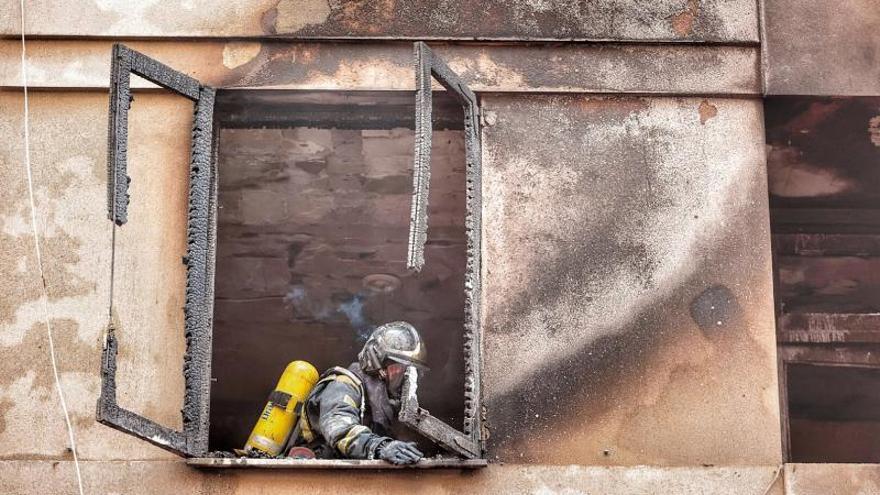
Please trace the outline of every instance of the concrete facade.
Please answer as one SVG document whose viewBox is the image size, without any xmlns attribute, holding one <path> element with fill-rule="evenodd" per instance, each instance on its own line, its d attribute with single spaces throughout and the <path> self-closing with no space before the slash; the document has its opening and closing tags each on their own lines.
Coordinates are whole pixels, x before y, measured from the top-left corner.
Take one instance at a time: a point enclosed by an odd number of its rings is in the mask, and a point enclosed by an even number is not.
<svg viewBox="0 0 880 495">
<path fill-rule="evenodd" d="M 854 0 L 843 4 L 868 14 L 841 21 L 841 10 L 798 9 L 783 1 L 672 0 L 659 2 L 492 2 L 484 10 L 469 2 L 356 2 L 239 0 L 235 2 L 62 3 L 29 1 L 27 17 L 31 157 L 45 274 L 61 382 L 70 409 L 87 493 L 620 493 L 819 494 L 880 493 L 876 465 L 784 465 L 782 452 L 762 94 L 880 94 L 876 74 L 880 41 L 876 34 L 878 6 Z M 95 422 L 101 353 L 108 316 L 111 225 L 106 218 L 107 97 L 110 45 L 118 40 L 215 87 L 299 90 L 413 90 L 411 44 L 414 39 L 429 40 L 480 96 L 483 119 L 483 382 L 489 467 L 475 471 L 441 469 L 392 472 L 197 470 L 167 452 Z M 179 427 L 182 395 L 182 321 L 187 169 L 192 112 L 187 101 L 134 81 L 129 164 L 132 181 L 131 222 L 117 231 L 114 301 L 119 325 L 119 403 L 170 427 Z M 0 179 L 0 291 L 0 484 L 2 493 L 76 493 L 73 466 L 47 351 L 25 178 L 18 3 L 7 0 L 0 11 Z M 859 49 L 860 57 L 842 58 L 826 50 L 815 51 L 848 81 L 818 77 L 802 57 L 811 40 L 833 39 L 838 49 Z M 830 19 L 803 38 L 791 30 L 817 10 Z"/>
</svg>

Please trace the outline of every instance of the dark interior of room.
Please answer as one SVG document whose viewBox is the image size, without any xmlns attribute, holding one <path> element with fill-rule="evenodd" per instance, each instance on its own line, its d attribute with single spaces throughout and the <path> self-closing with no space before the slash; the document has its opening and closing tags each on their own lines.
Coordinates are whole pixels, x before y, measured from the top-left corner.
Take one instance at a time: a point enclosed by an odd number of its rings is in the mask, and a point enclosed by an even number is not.
<svg viewBox="0 0 880 495">
<path fill-rule="evenodd" d="M 464 383 L 462 345 L 464 310 L 465 228 L 465 162 L 462 108 L 443 92 L 435 92 L 429 225 L 425 268 L 417 274 L 406 270 L 414 143 L 414 102 L 412 93 L 364 92 L 228 91 L 217 93 L 219 201 L 213 344 L 210 445 L 211 450 L 241 449 L 287 362 L 298 359 L 309 361 L 320 371 L 336 365 L 349 366 L 373 328 L 388 321 L 407 320 L 419 329 L 428 348 L 430 372 L 420 380 L 419 397 L 421 405 L 454 427 L 462 427 Z M 419 442 L 426 453 L 436 453 L 434 446 Z"/>
<path fill-rule="evenodd" d="M 793 364 L 787 367 L 788 400 L 790 413 L 791 449 L 794 462 L 876 462 L 880 461 L 880 373 L 880 368 L 799 364 Z"/>
<path fill-rule="evenodd" d="M 880 145 L 880 97 L 774 97 L 765 99 L 765 110 L 772 238 L 774 247 L 774 274 L 783 422 L 788 432 L 786 440 L 787 460 L 793 462 L 880 462 L 880 333 Z"/>
</svg>

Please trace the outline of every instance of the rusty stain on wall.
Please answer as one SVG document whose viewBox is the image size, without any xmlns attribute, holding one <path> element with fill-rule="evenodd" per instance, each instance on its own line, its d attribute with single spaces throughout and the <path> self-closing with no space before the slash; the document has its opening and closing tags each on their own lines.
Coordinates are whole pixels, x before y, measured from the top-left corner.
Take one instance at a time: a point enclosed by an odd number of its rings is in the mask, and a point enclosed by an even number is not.
<svg viewBox="0 0 880 495">
<path fill-rule="evenodd" d="M 9 447 L 0 452 L 0 459 L 16 458 L 16 454 L 31 452 L 26 446 L 31 442 L 41 442 L 49 446 L 55 444 L 54 431 L 40 428 L 22 428 L 21 419 L 28 419 L 36 426 L 52 418 L 57 396 L 47 353 L 46 332 L 44 322 L 36 322 L 28 328 L 18 344 L 13 347 L 2 347 L 10 356 L 0 361 L 0 443 Z M 62 374 L 92 375 L 98 363 L 91 344 L 79 339 L 79 325 L 73 319 L 51 319 L 56 348 L 66 351 L 58 356 L 58 366 Z M 86 418 L 89 425 L 94 425 L 93 415 L 73 416 L 74 421 Z M 10 358 L 13 351 L 17 357 Z M 42 408 L 33 405 L 42 403 Z M 46 451 L 53 452 L 51 446 Z"/>
<path fill-rule="evenodd" d="M 688 36 L 693 30 L 695 21 L 699 12 L 700 6 L 700 0 L 687 0 L 687 6 L 683 11 L 671 17 L 670 21 L 673 29 L 680 37 Z"/>
<path fill-rule="evenodd" d="M 21 162 L 9 160 L 9 166 L 0 169 L 0 181 L 8 187 L 0 202 L 0 244 L 3 248 L 0 252 L 0 273 L 4 274 L 8 289 L 0 300 L 0 324 L 14 324 L 17 319 L 16 314 L 23 304 L 36 302 L 39 296 L 37 281 L 33 275 L 34 265 L 33 240 L 27 206 L 17 201 L 27 193 L 19 168 L 13 168 Z M 86 294 L 93 288 L 85 281 L 81 274 L 70 268 L 81 261 L 79 241 L 61 227 L 43 232 L 41 239 L 45 258 L 49 299 L 54 301 L 64 297 Z M 37 192 L 37 200 L 48 205 L 56 204 L 65 184 L 77 178 L 70 168 L 79 164 L 75 158 L 69 159 L 59 165 L 57 172 L 46 183 L 46 189 Z M 9 156 L 19 158 L 23 153 L 15 139 L 8 139 L 9 151 L 14 152 Z M 0 122 L 0 129 L 8 136 L 21 135 L 19 130 Z M 62 216 L 53 212 L 48 215 L 52 219 Z"/>
<path fill-rule="evenodd" d="M 716 106 L 708 102 L 708 100 L 704 100 L 700 102 L 698 112 L 699 110 L 700 122 L 701 124 L 705 124 L 708 120 L 716 116 L 718 112 Z"/>
<path fill-rule="evenodd" d="M 33 258 L 32 247 L 32 238 L 0 232 L 0 245 L 5 246 L 0 256 L 0 269 L 4 275 L 4 284 L 9 290 L 6 296 L 0 299 L 0 324 L 8 325 L 16 321 L 15 313 L 22 304 L 31 301 L 36 301 L 39 296 L 38 287 L 29 268 Z M 3 225 L 5 231 L 10 220 L 17 221 L 9 217 L 7 212 Z"/>
<path fill-rule="evenodd" d="M 19 351 L 27 354 L 27 360 L 32 365 L 22 367 L 19 361 L 3 360 L 0 364 L 0 385 L 8 385 L 26 371 L 34 371 L 38 372 L 32 384 L 33 390 L 37 389 L 48 397 L 55 393 L 54 388 L 54 383 L 51 373 L 43 373 L 48 367 L 48 359 L 46 354 L 45 327 L 44 323 L 36 323 L 27 329 L 19 343 L 15 346 Z M 79 337 L 79 325 L 74 319 L 50 319 L 57 347 L 69 351 L 59 358 L 59 368 L 64 372 L 75 372 L 92 374 L 98 364 L 98 357 L 91 352 L 93 344 L 84 342 Z M 72 355 L 81 355 L 89 359 L 72 359 Z"/>
<path fill-rule="evenodd" d="M 295 32 L 312 25 L 317 25 L 325 22 L 331 13 L 331 7 L 328 0 L 280 0 L 276 6 L 268 11 L 264 23 L 270 25 L 275 33 Z"/>
<path fill-rule="evenodd" d="M 6 415 L 11 409 L 14 403 L 9 399 L 2 399 L 0 402 L 0 434 L 1 436 L 6 429 Z"/>
</svg>

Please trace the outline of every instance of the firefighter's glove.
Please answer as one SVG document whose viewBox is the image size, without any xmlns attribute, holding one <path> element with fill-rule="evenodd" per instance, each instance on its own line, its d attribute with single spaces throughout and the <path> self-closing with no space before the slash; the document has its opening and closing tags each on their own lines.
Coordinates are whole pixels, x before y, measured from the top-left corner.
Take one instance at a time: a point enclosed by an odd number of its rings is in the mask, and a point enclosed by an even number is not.
<svg viewBox="0 0 880 495">
<path fill-rule="evenodd" d="M 382 459 L 393 464 L 399 465 L 415 463 L 425 456 L 417 449 L 415 442 L 405 442 L 396 440 L 392 440 L 382 445 L 378 450 L 378 456 Z"/>
</svg>

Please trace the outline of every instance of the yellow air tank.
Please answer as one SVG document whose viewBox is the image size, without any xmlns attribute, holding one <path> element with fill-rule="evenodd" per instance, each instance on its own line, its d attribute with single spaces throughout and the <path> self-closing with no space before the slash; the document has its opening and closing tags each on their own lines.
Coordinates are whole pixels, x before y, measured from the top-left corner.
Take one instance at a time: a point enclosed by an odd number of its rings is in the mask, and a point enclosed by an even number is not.
<svg viewBox="0 0 880 495">
<path fill-rule="evenodd" d="M 286 367 L 250 435 L 245 446 L 245 451 L 257 450 L 272 456 L 279 455 L 296 423 L 301 409 L 301 405 L 307 398 L 319 377 L 317 370 L 310 363 L 303 361 L 293 361 Z"/>
</svg>

